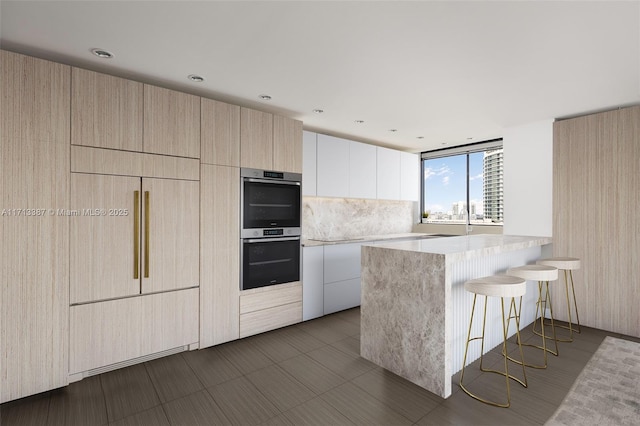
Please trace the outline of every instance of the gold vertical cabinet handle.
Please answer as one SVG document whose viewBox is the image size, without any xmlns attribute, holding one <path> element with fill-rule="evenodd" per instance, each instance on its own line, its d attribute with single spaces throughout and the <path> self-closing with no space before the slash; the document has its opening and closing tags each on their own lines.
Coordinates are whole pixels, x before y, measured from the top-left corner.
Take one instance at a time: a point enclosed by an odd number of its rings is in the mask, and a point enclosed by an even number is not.
<svg viewBox="0 0 640 426">
<path fill-rule="evenodd" d="M 134 258 L 134 279 L 139 279 L 139 263 L 140 249 L 139 245 L 140 241 L 140 211 L 139 213 L 140 205 L 140 191 L 135 190 L 134 193 L 134 207 L 133 211 L 134 219 L 133 242 Z"/>
<path fill-rule="evenodd" d="M 145 191 L 144 195 L 145 203 L 145 248 L 144 246 L 145 254 L 144 275 L 145 279 L 149 277 L 149 228 L 150 220 L 149 203 L 150 205 L 149 199 L 150 199 L 149 195 L 149 191 Z"/>
</svg>

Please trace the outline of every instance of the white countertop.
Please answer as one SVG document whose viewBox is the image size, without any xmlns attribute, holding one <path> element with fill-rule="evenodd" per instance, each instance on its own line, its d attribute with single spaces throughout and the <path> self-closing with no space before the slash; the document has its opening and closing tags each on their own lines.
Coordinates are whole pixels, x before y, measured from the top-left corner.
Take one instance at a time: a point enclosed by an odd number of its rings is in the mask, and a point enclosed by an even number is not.
<svg viewBox="0 0 640 426">
<path fill-rule="evenodd" d="M 448 257 L 456 258 L 460 256 L 467 258 L 471 257 L 482 256 L 504 252 L 518 250 L 530 247 L 544 245 L 553 243 L 551 237 L 522 236 L 493 234 L 481 234 L 477 235 L 462 236 L 439 238 L 430 238 L 396 242 L 378 242 L 371 244 L 366 244 L 377 247 L 404 251 L 446 255 Z"/>
</svg>

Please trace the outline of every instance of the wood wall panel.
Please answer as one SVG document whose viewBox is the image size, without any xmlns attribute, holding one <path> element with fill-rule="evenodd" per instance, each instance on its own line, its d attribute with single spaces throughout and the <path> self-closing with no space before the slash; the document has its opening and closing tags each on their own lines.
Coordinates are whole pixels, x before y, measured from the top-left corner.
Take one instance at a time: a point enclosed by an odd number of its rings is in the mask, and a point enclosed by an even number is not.
<svg viewBox="0 0 640 426">
<path fill-rule="evenodd" d="M 57 210 L 69 208 L 69 177 L 70 67 L 5 51 L 0 51 L 1 134 L 0 155 L 0 209 L 44 209 L 43 214 L 37 216 L 5 212 L 0 218 L 0 268 L 2 272 L 0 284 L 0 403 L 62 386 L 67 384 L 69 289 L 69 217 L 56 215 Z"/>
<path fill-rule="evenodd" d="M 239 168 L 201 164 L 201 185 L 200 286 L 201 291 L 200 302 L 201 321 L 200 328 L 200 347 L 202 348 L 234 340 L 239 338 L 239 279 L 240 264 L 239 205 L 240 177 Z"/>
<path fill-rule="evenodd" d="M 580 257 L 583 267 L 574 273 L 578 306 L 581 321 L 584 325 L 640 337 L 640 275 L 635 258 L 640 250 L 640 220 L 636 213 L 640 200 L 640 106 L 628 108 L 559 121 L 554 124 L 554 158 L 553 199 L 554 255 Z M 561 279 L 558 286 L 553 286 L 554 313 L 558 319 L 567 320 L 564 285 Z"/>
</svg>

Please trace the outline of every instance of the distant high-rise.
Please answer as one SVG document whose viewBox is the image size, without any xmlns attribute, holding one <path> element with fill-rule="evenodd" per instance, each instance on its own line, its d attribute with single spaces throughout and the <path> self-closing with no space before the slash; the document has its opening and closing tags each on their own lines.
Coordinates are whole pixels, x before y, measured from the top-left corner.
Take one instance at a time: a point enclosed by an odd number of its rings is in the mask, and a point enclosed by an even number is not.
<svg viewBox="0 0 640 426">
<path fill-rule="evenodd" d="M 503 148 L 484 152 L 483 162 L 484 219 L 490 219 L 494 222 L 503 223 Z"/>
</svg>

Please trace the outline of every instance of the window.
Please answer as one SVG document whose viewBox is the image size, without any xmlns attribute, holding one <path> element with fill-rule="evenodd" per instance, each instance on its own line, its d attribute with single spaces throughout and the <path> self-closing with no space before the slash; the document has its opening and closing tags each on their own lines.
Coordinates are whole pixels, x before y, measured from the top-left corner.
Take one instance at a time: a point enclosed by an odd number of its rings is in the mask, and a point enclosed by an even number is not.
<svg viewBox="0 0 640 426">
<path fill-rule="evenodd" d="M 423 222 L 432 223 L 444 223 L 502 225 L 503 221 L 503 159 L 502 140 L 500 139 L 449 149 L 422 153 L 422 202 Z"/>
</svg>

